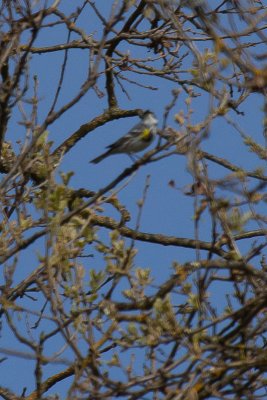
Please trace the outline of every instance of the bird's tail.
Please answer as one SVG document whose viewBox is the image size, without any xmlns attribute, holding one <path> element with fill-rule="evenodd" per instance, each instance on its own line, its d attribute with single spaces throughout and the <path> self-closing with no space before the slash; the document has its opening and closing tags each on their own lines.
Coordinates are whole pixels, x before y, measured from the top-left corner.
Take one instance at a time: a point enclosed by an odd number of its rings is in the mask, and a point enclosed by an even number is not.
<svg viewBox="0 0 267 400">
<path fill-rule="evenodd" d="M 112 154 L 112 152 L 110 148 L 109 150 L 108 150 L 104 153 L 94 159 L 89 162 L 92 163 L 96 164 L 102 161 L 103 159 Z"/>
</svg>

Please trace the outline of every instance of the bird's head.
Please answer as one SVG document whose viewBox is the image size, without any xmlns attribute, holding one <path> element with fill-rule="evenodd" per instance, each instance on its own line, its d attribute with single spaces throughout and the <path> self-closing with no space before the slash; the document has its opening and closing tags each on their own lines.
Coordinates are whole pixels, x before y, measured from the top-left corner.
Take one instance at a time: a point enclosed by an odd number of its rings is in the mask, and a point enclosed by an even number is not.
<svg viewBox="0 0 267 400">
<path fill-rule="evenodd" d="M 155 114 L 150 110 L 145 110 L 142 115 L 141 118 L 145 124 L 146 123 L 157 125 L 158 121 Z"/>
</svg>

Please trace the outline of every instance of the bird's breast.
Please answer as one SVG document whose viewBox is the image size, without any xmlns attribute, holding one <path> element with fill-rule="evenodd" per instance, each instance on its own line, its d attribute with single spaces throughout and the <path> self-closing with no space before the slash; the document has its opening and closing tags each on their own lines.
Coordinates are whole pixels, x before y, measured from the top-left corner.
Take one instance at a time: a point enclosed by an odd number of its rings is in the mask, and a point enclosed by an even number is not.
<svg viewBox="0 0 267 400">
<path fill-rule="evenodd" d="M 150 128 L 145 128 L 143 131 L 142 135 L 142 139 L 146 141 L 150 141 L 153 134 Z"/>
</svg>

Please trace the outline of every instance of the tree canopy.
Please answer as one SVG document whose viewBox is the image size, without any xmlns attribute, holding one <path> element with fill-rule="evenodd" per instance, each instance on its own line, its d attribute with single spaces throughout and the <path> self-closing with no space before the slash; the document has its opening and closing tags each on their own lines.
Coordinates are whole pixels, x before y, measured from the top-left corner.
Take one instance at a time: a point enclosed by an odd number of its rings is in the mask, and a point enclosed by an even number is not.
<svg viewBox="0 0 267 400">
<path fill-rule="evenodd" d="M 222 1 L 136 0 L 54 1 L 4 0 L 0 7 L 0 203 L 1 325 L 0 366 L 0 397 L 6 400 L 63 399 L 152 399 L 181 400 L 216 399 L 258 399 L 266 397 L 266 334 L 265 315 L 267 303 L 266 224 L 266 142 L 267 132 L 266 5 L 260 0 Z M 115 155 L 96 166 L 87 162 L 104 151 L 103 137 L 108 133 L 107 144 L 111 143 L 135 124 L 145 109 L 152 109 L 159 120 L 158 133 L 153 145 L 135 158 Z"/>
</svg>

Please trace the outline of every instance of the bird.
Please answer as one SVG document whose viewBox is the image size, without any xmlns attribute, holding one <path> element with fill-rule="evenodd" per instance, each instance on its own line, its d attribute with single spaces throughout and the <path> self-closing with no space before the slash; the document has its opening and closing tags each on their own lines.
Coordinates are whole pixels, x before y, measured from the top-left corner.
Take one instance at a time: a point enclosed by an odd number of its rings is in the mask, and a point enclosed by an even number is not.
<svg viewBox="0 0 267 400">
<path fill-rule="evenodd" d="M 154 113 L 149 110 L 143 112 L 141 117 L 141 121 L 132 128 L 129 132 L 113 143 L 107 146 L 108 150 L 89 162 L 96 164 L 100 162 L 108 156 L 121 153 L 125 153 L 131 156 L 133 152 L 136 153 L 141 151 L 145 149 L 151 144 L 154 139 L 157 132 L 157 125 L 158 121 Z"/>
</svg>

